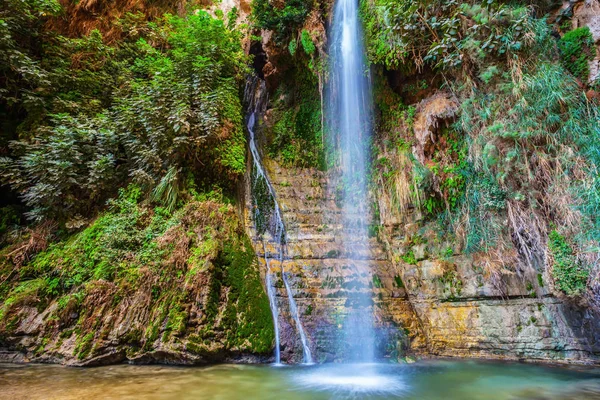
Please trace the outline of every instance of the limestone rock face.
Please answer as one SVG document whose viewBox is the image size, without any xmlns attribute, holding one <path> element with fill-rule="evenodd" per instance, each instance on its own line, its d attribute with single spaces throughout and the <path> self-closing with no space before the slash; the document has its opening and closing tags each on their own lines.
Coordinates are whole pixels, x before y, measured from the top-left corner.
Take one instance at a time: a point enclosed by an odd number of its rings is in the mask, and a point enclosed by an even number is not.
<svg viewBox="0 0 600 400">
<path fill-rule="evenodd" d="M 395 266 L 387 261 L 387 255 L 383 245 L 372 238 L 367 248 L 361 243 L 343 243 L 341 237 L 341 211 L 336 204 L 335 195 L 331 189 L 336 177 L 314 169 L 287 169 L 269 160 L 266 166 L 282 210 L 288 236 L 287 252 L 282 266 L 278 260 L 277 250 L 271 241 L 266 247 L 271 269 L 278 277 L 274 284 L 277 289 L 277 300 L 282 343 L 282 360 L 287 361 L 301 361 L 302 353 L 300 341 L 290 314 L 287 296 L 281 277 L 280 268 L 285 271 L 292 288 L 299 311 L 300 318 L 308 335 L 315 361 L 321 362 L 341 360 L 343 356 L 340 346 L 343 339 L 343 323 L 349 309 L 348 298 L 353 291 L 368 291 L 373 298 L 378 350 L 379 355 L 396 357 L 408 350 L 424 349 L 423 335 Z M 246 219 L 263 272 L 267 270 L 262 241 L 256 239 L 250 209 L 248 205 Z M 368 264 L 373 270 L 373 277 L 356 273 L 358 264 Z"/>
<path fill-rule="evenodd" d="M 545 276 L 541 273 L 537 279 L 525 273 L 506 271 L 494 277 L 486 270 L 484 265 L 473 257 L 459 254 L 441 257 L 443 246 L 427 242 L 429 258 L 409 264 L 402 259 L 408 237 L 404 226 L 386 226 L 386 232 L 390 245 L 390 258 L 394 260 L 405 284 L 408 296 L 426 335 L 427 349 L 430 354 L 451 357 L 474 357 L 539 360 L 543 361 L 597 363 L 600 339 L 598 317 L 592 309 L 571 303 L 552 294 Z M 426 237 L 433 227 L 426 227 L 421 230 Z"/>
<path fill-rule="evenodd" d="M 277 248 L 266 238 L 266 253 L 254 232 L 248 189 L 245 221 L 261 264 L 261 274 L 266 272 L 265 253 L 271 260 L 271 270 L 276 273 L 277 300 L 282 341 L 282 357 L 284 361 L 300 361 L 302 354 L 299 338 L 290 315 L 286 292 L 281 281 L 281 269 L 286 272 L 316 361 L 335 361 L 341 358 L 339 346 L 345 316 L 348 312 L 348 295 L 354 290 L 368 291 L 373 299 L 379 356 L 397 358 L 407 354 L 424 356 L 469 357 L 573 363 L 600 363 L 600 317 L 593 308 L 565 299 L 555 292 L 546 265 L 494 269 L 480 256 L 463 254 L 453 240 L 444 238 L 435 222 L 426 222 L 416 207 L 405 210 L 404 215 L 383 219 L 378 239 L 372 237 L 368 248 L 341 240 L 341 212 L 335 197 L 336 175 L 311 169 L 285 168 L 271 160 L 266 160 L 266 167 L 283 212 L 289 241 L 282 266 L 277 260 Z M 452 116 L 458 106 L 449 96 L 439 95 L 419 105 L 415 126 L 422 126 L 423 150 L 434 131 L 434 124 Z M 357 276 L 352 267 L 358 263 L 366 263 L 372 268 L 373 277 Z M 382 198 L 376 193 L 371 193 L 371 198 Z"/>
</svg>

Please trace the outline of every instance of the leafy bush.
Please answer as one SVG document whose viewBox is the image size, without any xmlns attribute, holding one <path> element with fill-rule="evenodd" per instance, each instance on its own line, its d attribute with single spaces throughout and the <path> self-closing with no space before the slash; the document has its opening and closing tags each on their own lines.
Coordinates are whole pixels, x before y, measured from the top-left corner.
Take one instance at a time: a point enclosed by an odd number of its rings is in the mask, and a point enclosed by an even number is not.
<svg viewBox="0 0 600 400">
<path fill-rule="evenodd" d="M 0 59 L 0 74 L 3 78 L 0 88 L 0 103 L 9 106 L 20 104 L 28 109 L 37 107 L 40 103 L 40 92 L 33 89 L 50 87 L 50 72 L 42 68 L 38 62 L 37 56 L 41 50 L 41 41 L 47 37 L 43 29 L 44 22 L 50 17 L 59 13 L 60 9 L 59 3 L 54 0 L 6 0 L 0 10 L 0 51 L 3 55 Z"/>
<path fill-rule="evenodd" d="M 3 172 L 3 176 L 21 195 L 23 200 L 30 208 L 28 215 L 35 219 L 39 219 L 44 216 L 74 216 L 79 213 L 84 214 L 100 200 L 106 199 L 106 195 L 111 192 L 118 178 L 117 160 L 123 156 L 119 149 L 119 138 L 104 114 L 91 119 L 75 118 L 64 114 L 54 116 L 54 127 L 42 127 L 38 129 L 39 136 L 32 141 L 13 142 L 14 153 L 22 155 L 15 160 L 6 158 L 0 159 L 0 167 Z"/>
<path fill-rule="evenodd" d="M 303 25 L 306 18 L 314 6 L 314 0 L 291 0 L 282 2 L 284 8 L 280 8 L 272 4 L 270 0 L 256 0 L 252 2 L 252 14 L 256 21 L 256 27 L 274 31 L 276 40 L 281 44 L 287 43 L 292 35 Z"/>
<path fill-rule="evenodd" d="M 584 82 L 587 82 L 589 75 L 589 67 L 588 62 L 592 60 L 596 55 L 596 49 L 592 34 L 587 26 L 585 26 L 570 31 L 564 34 L 559 41 L 559 48 L 561 52 L 561 57 L 565 68 L 571 72 L 575 76 Z"/>
<path fill-rule="evenodd" d="M 527 7 L 509 5 L 497 1 L 479 2 L 436 1 L 382 0 L 363 0 L 361 4 L 361 13 L 365 26 L 369 60 L 393 69 L 403 67 L 420 69 L 425 63 L 437 68 L 450 68 L 465 64 L 481 63 L 485 59 L 496 57 L 519 52 L 529 44 L 528 37 L 534 28 Z"/>
<path fill-rule="evenodd" d="M 304 50 L 307 55 L 311 55 L 315 52 L 316 48 L 310 34 L 311 33 L 306 30 L 302 30 L 301 35 L 301 43 Z"/>
<path fill-rule="evenodd" d="M 245 139 L 238 85 L 246 69 L 246 58 L 241 48 L 239 34 L 225 27 L 223 21 L 211 18 L 205 11 L 184 18 L 168 16 L 149 27 L 152 43 L 143 38 L 122 50 L 135 55 L 122 58 L 120 64 L 122 77 L 128 76 L 130 83 L 108 85 L 111 95 L 98 94 L 105 74 L 115 71 L 111 66 L 94 72 L 93 61 L 108 64 L 107 58 L 121 50 L 106 47 L 96 31 L 89 39 L 75 40 L 76 48 L 92 46 L 92 57 L 77 70 L 76 76 L 89 74 L 100 81 L 89 87 L 87 78 L 79 83 L 95 94 L 97 100 L 89 102 L 94 106 L 71 109 L 75 114 L 54 114 L 47 125 L 41 125 L 31 132 L 33 137 L 12 143 L 14 158 L 1 158 L 2 176 L 18 192 L 30 209 L 31 218 L 55 217 L 62 219 L 80 213 L 84 215 L 114 193 L 114 189 L 131 179 L 148 192 L 158 185 L 161 193 L 172 193 L 168 198 L 158 195 L 154 197 L 172 209 L 188 173 L 202 171 L 198 175 L 205 180 L 233 181 L 245 171 Z M 80 95 L 69 91 L 57 97 L 79 103 Z M 108 106 L 103 109 L 101 100 Z"/>
</svg>

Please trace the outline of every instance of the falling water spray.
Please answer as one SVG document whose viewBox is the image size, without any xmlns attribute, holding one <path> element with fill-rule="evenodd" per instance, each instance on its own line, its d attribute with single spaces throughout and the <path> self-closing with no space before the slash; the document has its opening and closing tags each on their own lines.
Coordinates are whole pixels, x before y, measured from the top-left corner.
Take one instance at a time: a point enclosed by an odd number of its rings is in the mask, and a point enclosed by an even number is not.
<svg viewBox="0 0 600 400">
<path fill-rule="evenodd" d="M 334 10 L 333 22 L 330 40 L 330 80 L 328 90 L 328 131 L 339 154 L 339 163 L 343 196 L 342 203 L 343 220 L 341 237 L 355 275 L 362 280 L 371 280 L 372 273 L 365 256 L 369 254 L 367 190 L 367 153 L 372 120 L 370 83 L 364 56 L 364 46 L 358 12 L 358 0 L 337 0 Z M 342 347 L 344 351 L 344 358 L 352 362 L 371 362 L 374 358 L 374 338 L 372 300 L 371 293 L 358 290 L 350 291 L 348 295 L 348 314 L 344 323 L 344 331 Z"/>
</svg>

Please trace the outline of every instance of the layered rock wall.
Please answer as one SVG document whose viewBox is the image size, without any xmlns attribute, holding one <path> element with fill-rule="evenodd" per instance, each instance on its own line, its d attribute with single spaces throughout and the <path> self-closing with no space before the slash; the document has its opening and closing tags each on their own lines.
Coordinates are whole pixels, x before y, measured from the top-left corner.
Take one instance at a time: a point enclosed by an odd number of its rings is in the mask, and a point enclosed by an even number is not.
<svg viewBox="0 0 600 400">
<path fill-rule="evenodd" d="M 523 359 L 548 362 L 600 363 L 600 320 L 593 309 L 555 293 L 545 265 L 516 266 L 512 268 L 490 269 L 489 260 L 473 255 L 462 254 L 460 248 L 452 238 L 445 238 L 436 222 L 427 222 L 416 208 L 409 209 L 401 219 L 383 214 L 378 238 L 371 238 L 368 250 L 356 243 L 344 243 L 341 238 L 341 210 L 336 202 L 336 175 L 312 169 L 286 168 L 271 160 L 266 160 L 266 166 L 283 212 L 289 241 L 282 267 L 289 279 L 316 361 L 335 361 L 343 358 L 339 348 L 343 330 L 344 317 L 348 312 L 348 296 L 355 290 L 369 291 L 373 297 L 379 356 L 397 358 L 405 355 Z M 300 361 L 302 353 L 298 335 L 290 316 L 286 292 L 281 281 L 277 249 L 265 238 L 271 270 L 277 275 L 276 286 L 282 336 L 282 354 L 285 361 Z M 253 230 L 248 189 L 246 220 L 264 274 L 267 269 L 263 244 Z M 353 267 L 358 263 L 367 263 L 372 269 L 373 277 L 357 276 Z M 441 123 L 435 115 L 428 124 Z M 426 104 L 417 112 L 428 113 Z M 380 198 L 381 193 L 372 193 L 372 198 Z M 427 119 L 425 115 L 417 115 L 416 119 Z"/>
</svg>

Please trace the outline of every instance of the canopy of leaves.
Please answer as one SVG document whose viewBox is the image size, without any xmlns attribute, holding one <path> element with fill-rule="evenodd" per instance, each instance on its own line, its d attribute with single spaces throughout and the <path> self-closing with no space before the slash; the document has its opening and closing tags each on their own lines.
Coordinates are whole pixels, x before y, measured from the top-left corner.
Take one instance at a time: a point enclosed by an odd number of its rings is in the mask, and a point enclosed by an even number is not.
<svg viewBox="0 0 600 400">
<path fill-rule="evenodd" d="M 292 34 L 303 25 L 306 18 L 314 6 L 314 0 L 293 0 L 282 2 L 283 8 L 274 4 L 269 0 L 256 0 L 252 2 L 252 12 L 256 22 L 256 27 L 274 31 L 276 39 L 279 43 L 287 43 Z"/>
<path fill-rule="evenodd" d="M 21 127 L 21 140 L 11 143 L 11 156 L 0 159 L 3 180 L 21 194 L 22 198 L 29 207 L 31 218 L 57 217 L 62 219 L 79 214 L 86 215 L 90 210 L 115 192 L 115 188 L 131 181 L 138 183 L 148 193 L 156 186 L 163 185 L 162 189 L 155 191 L 155 199 L 166 202 L 172 209 L 190 171 L 208 183 L 217 175 L 221 183 L 233 182 L 245 169 L 245 140 L 239 95 L 239 84 L 246 68 L 246 57 L 241 49 L 239 33 L 226 27 L 224 22 L 201 11 L 183 18 L 168 15 L 153 23 L 140 22 L 137 30 L 141 37 L 107 46 L 98 31 L 82 39 L 53 38 L 44 54 L 36 64 L 47 80 L 43 82 L 31 81 L 35 93 L 48 92 L 47 100 L 36 98 L 39 105 L 35 123 L 24 123 Z M 17 94 L 29 91 L 21 82 L 17 82 Z"/>
</svg>

